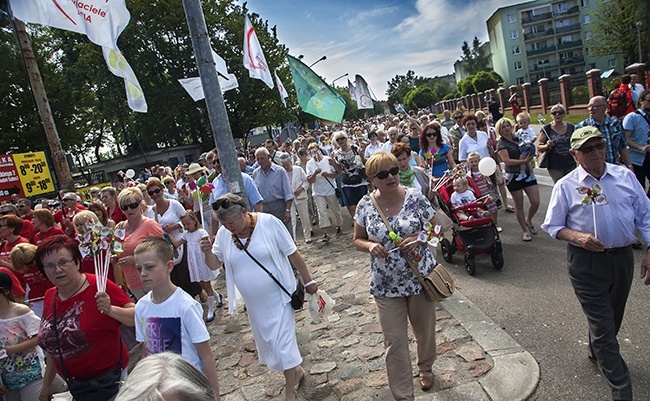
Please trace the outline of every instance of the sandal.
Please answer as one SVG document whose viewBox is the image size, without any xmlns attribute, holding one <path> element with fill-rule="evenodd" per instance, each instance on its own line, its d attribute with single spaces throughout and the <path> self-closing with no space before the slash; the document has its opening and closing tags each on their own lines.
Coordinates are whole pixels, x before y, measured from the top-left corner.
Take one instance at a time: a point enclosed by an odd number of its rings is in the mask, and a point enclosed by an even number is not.
<svg viewBox="0 0 650 401">
<path fill-rule="evenodd" d="M 530 233 L 534 235 L 538 235 L 536 234 L 538 233 L 534 225 L 532 225 L 532 224 L 528 226 Z"/>
<path fill-rule="evenodd" d="M 515 208 L 509 205 L 505 208 L 506 213 L 507 212 L 513 213 L 515 212 Z"/>
<path fill-rule="evenodd" d="M 299 366 L 300 371 L 300 375 L 298 379 L 295 384 L 295 390 L 297 391 L 300 387 L 305 377 L 305 372 L 303 367 Z"/>
<path fill-rule="evenodd" d="M 526 242 L 532 241 L 532 237 L 531 237 L 530 233 L 527 233 L 523 234 L 522 240 Z"/>
</svg>

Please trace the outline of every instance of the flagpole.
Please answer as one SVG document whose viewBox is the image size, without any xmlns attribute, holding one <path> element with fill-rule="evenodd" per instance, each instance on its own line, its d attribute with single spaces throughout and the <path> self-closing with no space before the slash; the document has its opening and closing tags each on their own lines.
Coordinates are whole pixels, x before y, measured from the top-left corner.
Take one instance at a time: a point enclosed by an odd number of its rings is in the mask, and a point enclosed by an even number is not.
<svg viewBox="0 0 650 401">
<path fill-rule="evenodd" d="M 185 12 L 195 57 L 205 96 L 206 106 L 215 143 L 218 151 L 222 169 L 222 173 L 228 192 L 237 194 L 246 199 L 246 193 L 235 149 L 235 145 L 221 89 L 220 87 L 210 44 L 210 40 L 200 0 L 183 0 L 183 5 Z"/>
</svg>

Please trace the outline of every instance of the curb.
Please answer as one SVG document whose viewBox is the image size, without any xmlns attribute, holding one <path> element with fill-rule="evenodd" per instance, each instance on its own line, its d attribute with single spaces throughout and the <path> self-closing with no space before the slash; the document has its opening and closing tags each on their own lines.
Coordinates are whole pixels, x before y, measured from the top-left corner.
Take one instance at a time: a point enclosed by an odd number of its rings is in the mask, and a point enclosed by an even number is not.
<svg viewBox="0 0 650 401">
<path fill-rule="evenodd" d="M 507 401 L 526 400 L 531 396 L 537 387 L 540 377 L 539 365 L 530 353 L 526 350 L 468 299 L 457 290 L 452 296 L 441 302 L 441 306 L 450 313 L 494 361 L 494 367 L 482 378 L 477 381 L 438 392 L 434 395 L 433 400 L 438 401 L 454 401 L 459 400 L 470 401 Z"/>
</svg>

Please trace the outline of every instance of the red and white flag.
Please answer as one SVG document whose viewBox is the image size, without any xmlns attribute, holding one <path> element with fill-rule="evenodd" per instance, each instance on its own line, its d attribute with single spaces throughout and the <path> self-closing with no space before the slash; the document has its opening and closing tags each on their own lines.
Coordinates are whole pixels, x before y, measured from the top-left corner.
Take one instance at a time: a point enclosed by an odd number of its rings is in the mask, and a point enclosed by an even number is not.
<svg viewBox="0 0 650 401">
<path fill-rule="evenodd" d="M 274 86 L 272 77 L 254 29 L 247 15 L 245 19 L 244 46 L 244 56 L 243 61 L 244 65 L 249 71 L 249 77 L 259 79 L 266 83 L 269 88 L 273 88 Z"/>
<path fill-rule="evenodd" d="M 130 20 L 130 13 L 126 7 L 125 0 L 87 0 L 81 1 L 59 0 L 10 0 L 11 9 L 16 18 L 25 22 L 39 24 L 84 34 L 88 37 L 90 41 L 102 47 L 103 53 L 107 67 L 113 74 L 124 79 L 127 99 L 130 108 L 135 111 L 145 113 L 148 108 L 142 89 L 132 69 L 120 51 L 117 45 L 118 38 Z"/>
<path fill-rule="evenodd" d="M 284 106 L 286 107 L 286 103 L 285 99 L 290 96 L 289 95 L 286 90 L 284 86 L 280 80 L 277 74 L 277 71 L 274 71 L 275 80 L 278 87 L 278 90 L 280 94 L 281 100 Z"/>
<path fill-rule="evenodd" d="M 358 109 L 371 109 L 374 107 L 367 83 L 363 77 L 357 74 L 355 77 L 356 88 L 355 92 L 357 96 Z"/>
</svg>

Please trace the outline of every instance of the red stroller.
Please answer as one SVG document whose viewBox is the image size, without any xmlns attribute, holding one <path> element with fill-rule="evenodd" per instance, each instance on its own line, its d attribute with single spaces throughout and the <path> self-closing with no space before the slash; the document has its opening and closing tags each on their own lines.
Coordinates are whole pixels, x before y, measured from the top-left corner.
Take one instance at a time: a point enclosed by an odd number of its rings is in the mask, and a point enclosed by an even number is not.
<svg viewBox="0 0 650 401">
<path fill-rule="evenodd" d="M 459 207 L 453 208 L 450 201 L 453 190 L 453 185 L 451 181 L 438 189 L 438 198 L 441 210 L 455 222 L 452 231 L 452 240 L 451 244 L 445 237 L 441 241 L 441 251 L 445 261 L 451 262 L 454 253 L 458 250 L 464 253 L 464 261 L 466 270 L 470 275 L 474 275 L 476 270 L 475 255 L 490 254 L 492 263 L 495 268 L 500 270 L 504 264 L 501 241 L 496 227 L 490 217 L 481 217 L 476 214 L 479 208 L 486 210 L 485 200 L 479 200 Z M 455 213 L 462 209 L 466 214 L 476 216 L 471 220 L 459 221 Z M 469 187 L 475 194 L 479 193 L 474 181 L 468 177 Z"/>
</svg>

